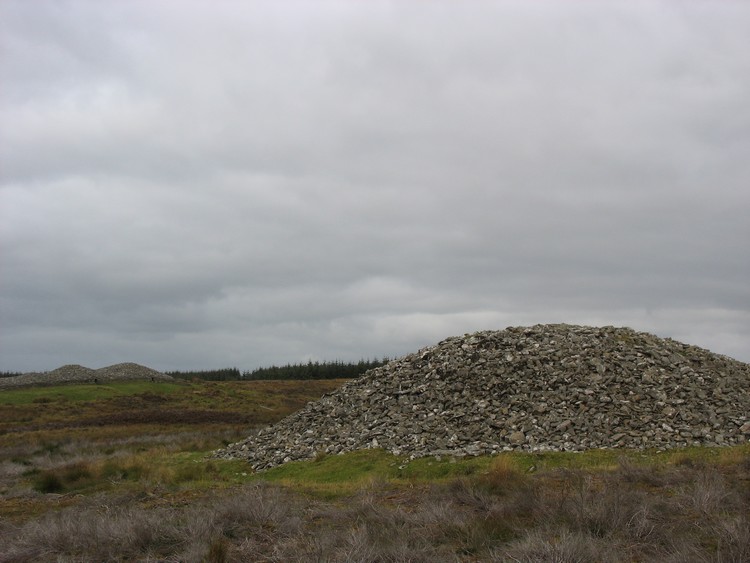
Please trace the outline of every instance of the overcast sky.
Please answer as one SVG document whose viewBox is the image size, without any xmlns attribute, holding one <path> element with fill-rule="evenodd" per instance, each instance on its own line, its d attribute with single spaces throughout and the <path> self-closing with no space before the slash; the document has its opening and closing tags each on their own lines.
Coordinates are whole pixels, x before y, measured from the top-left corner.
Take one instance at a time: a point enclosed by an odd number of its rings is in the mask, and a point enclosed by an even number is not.
<svg viewBox="0 0 750 563">
<path fill-rule="evenodd" d="M 1 1 L 0 14 L 0 371 L 34 371 L 76 362 L 94 368 L 131 360 L 160 370 L 232 367 L 243 369 L 298 361 L 397 357 L 463 332 L 551 322 L 628 326 L 750 361 L 750 3 L 741 1 L 547 2 L 367 1 Z"/>
</svg>

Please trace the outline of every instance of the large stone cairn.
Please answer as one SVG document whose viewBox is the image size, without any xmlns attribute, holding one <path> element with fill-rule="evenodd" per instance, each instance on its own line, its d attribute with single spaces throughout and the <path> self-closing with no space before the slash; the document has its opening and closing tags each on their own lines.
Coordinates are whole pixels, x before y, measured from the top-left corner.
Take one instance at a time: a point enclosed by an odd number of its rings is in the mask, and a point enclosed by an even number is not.
<svg viewBox="0 0 750 563">
<path fill-rule="evenodd" d="M 257 471 L 295 460 L 309 459 L 322 452 L 333 454 L 365 448 L 381 448 L 405 457 L 481 455 L 510 450 L 580 450 L 594 448 L 671 448 L 692 445 L 732 445 L 750 440 L 750 365 L 690 345 L 625 328 L 560 325 L 537 325 L 454 337 L 374 369 L 274 425 L 216 453 L 217 457 L 247 459 Z"/>
<path fill-rule="evenodd" d="M 102 383 L 116 381 L 147 380 L 156 381 L 173 381 L 172 377 L 147 367 L 131 362 L 112 365 L 97 369 L 93 369 L 76 364 L 65 365 L 48 372 L 38 373 L 28 373 L 11 377 L 0 378 L 0 390 L 20 387 L 57 385 L 79 383 Z"/>
</svg>

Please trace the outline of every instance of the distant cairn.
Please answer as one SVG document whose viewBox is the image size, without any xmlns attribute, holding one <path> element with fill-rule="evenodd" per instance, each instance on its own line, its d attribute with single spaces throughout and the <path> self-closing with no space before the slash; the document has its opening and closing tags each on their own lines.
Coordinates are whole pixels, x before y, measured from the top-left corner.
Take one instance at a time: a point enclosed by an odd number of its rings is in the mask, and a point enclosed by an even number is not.
<svg viewBox="0 0 750 563">
<path fill-rule="evenodd" d="M 46 373 L 28 373 L 12 377 L 0 378 L 0 389 L 7 389 L 20 387 L 88 383 L 100 383 L 116 381 L 146 380 L 157 381 L 175 381 L 172 377 L 147 367 L 134 363 L 121 363 L 98 369 L 93 369 L 75 364 L 65 365 Z"/>
</svg>

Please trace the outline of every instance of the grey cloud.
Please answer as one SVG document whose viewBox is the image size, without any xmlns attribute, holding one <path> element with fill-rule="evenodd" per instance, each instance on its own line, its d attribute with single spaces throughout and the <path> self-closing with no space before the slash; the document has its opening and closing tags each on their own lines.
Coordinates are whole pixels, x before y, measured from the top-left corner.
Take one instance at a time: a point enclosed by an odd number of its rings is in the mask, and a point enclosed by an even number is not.
<svg viewBox="0 0 750 563">
<path fill-rule="evenodd" d="M 234 364 L 244 367 L 303 359 L 397 354 L 459 332 L 546 321 L 633 325 L 748 359 L 749 192 L 746 188 L 750 142 L 750 41 L 746 32 L 750 11 L 739 3 L 592 3 L 438 2 L 426 4 L 325 2 L 313 8 L 305 3 L 184 3 L 179 11 L 167 3 L 40 3 L 35 11 L 13 0 L 2 5 L 0 78 L 11 86 L 0 93 L 0 236 L 4 247 L 0 280 L 0 312 L 4 329 L 0 369 L 51 369 L 65 357 L 74 362 L 141 361 L 162 369 Z"/>
</svg>

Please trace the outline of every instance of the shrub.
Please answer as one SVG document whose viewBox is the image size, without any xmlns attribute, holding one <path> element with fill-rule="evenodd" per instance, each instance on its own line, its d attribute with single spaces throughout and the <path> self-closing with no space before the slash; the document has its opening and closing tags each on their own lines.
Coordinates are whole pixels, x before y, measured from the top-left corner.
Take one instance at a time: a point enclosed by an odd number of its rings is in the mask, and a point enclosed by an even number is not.
<svg viewBox="0 0 750 563">
<path fill-rule="evenodd" d="M 39 473 L 33 478 L 32 483 L 33 488 L 38 491 L 45 494 L 54 493 L 61 493 L 73 489 L 81 488 L 89 484 L 94 476 L 94 473 L 90 464 L 84 461 L 79 461 L 71 464 L 43 471 Z"/>
<path fill-rule="evenodd" d="M 140 481 L 149 476 L 158 468 L 149 462 L 144 454 L 139 454 L 126 457 L 109 459 L 102 464 L 99 472 L 101 477 L 113 481 Z"/>
<path fill-rule="evenodd" d="M 489 492 L 500 495 L 509 493 L 522 487 L 526 483 L 525 475 L 519 469 L 514 461 L 508 456 L 498 456 L 493 459 L 487 472 L 478 479 L 478 482 L 486 488 Z"/>
<path fill-rule="evenodd" d="M 65 486 L 60 476 L 55 471 L 43 471 L 33 478 L 33 488 L 38 491 L 45 494 L 64 492 Z"/>
<path fill-rule="evenodd" d="M 226 540 L 222 537 L 215 537 L 210 543 L 206 558 L 207 563 L 224 563 L 227 561 L 228 553 L 228 545 Z"/>
<path fill-rule="evenodd" d="M 704 515 L 709 515 L 716 512 L 722 508 L 730 496 L 725 486 L 722 476 L 716 470 L 701 470 L 695 478 L 692 487 L 684 492 L 686 505 Z"/>
<path fill-rule="evenodd" d="M 602 563 L 621 561 L 617 556 L 611 545 L 581 532 L 577 532 L 550 530 L 540 530 L 531 532 L 508 548 L 495 550 L 492 555 L 492 561 L 505 561 L 509 560 L 527 563 L 534 563 L 542 561 L 561 563 L 597 562 Z"/>
</svg>

